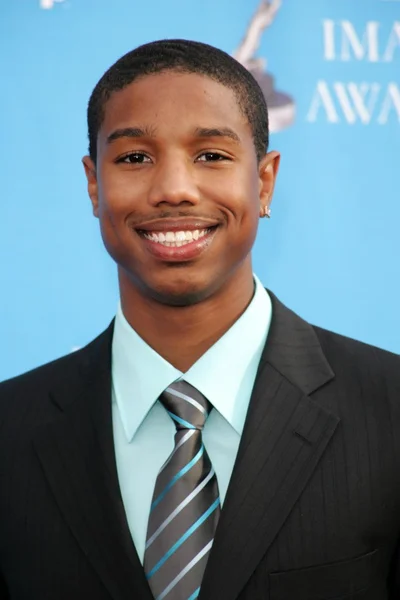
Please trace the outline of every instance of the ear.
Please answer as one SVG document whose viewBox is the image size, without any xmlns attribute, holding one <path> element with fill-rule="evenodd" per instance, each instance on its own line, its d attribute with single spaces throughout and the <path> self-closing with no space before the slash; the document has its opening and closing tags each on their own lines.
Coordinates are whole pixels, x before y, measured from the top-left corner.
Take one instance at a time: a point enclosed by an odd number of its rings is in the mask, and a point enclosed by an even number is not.
<svg viewBox="0 0 400 600">
<path fill-rule="evenodd" d="M 271 151 L 262 158 L 259 165 L 259 188 L 260 210 L 260 215 L 264 216 L 266 211 L 271 206 L 275 183 L 279 168 L 280 160 L 280 154 L 275 151 Z"/>
<path fill-rule="evenodd" d="M 83 156 L 82 160 L 88 184 L 88 193 L 92 203 L 93 211 L 94 216 L 98 217 L 98 186 L 96 172 L 96 167 L 92 159 L 88 156 Z"/>
</svg>

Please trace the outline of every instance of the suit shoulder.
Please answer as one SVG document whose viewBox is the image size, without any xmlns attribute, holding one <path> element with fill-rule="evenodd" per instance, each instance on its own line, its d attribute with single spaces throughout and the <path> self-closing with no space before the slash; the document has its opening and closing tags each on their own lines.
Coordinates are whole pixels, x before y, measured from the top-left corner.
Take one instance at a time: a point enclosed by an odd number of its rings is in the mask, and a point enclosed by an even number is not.
<svg viewBox="0 0 400 600">
<path fill-rule="evenodd" d="M 328 330 L 315 326 L 313 326 L 319 340 L 326 356 L 331 365 L 334 370 L 339 368 L 343 369 L 348 368 L 371 376 L 378 375 L 395 382 L 400 392 L 400 355 Z"/>
<path fill-rule="evenodd" d="M 92 364 L 95 364 L 100 350 L 105 348 L 108 354 L 112 331 L 111 327 L 83 348 L 15 377 L 0 383 L 0 441 L 8 448 L 12 445 L 18 445 L 18 440 L 25 444 L 36 428 L 44 424 L 60 411 L 60 406 L 55 402 L 51 401 L 53 394 L 62 394 L 66 391 L 68 398 L 70 390 L 71 397 L 74 397 L 75 390 L 80 389 L 80 384 L 85 375 L 85 369 Z"/>
<path fill-rule="evenodd" d="M 4 395 L 28 388 L 32 391 L 37 388 L 47 384 L 56 378 L 60 375 L 65 375 L 77 358 L 71 353 L 11 378 L 4 381 L 0 382 L 0 397 Z"/>
<path fill-rule="evenodd" d="M 314 325 L 312 326 L 315 331 L 322 344 L 327 346 L 330 345 L 334 346 L 339 349 L 349 352 L 355 355 L 366 356 L 378 356 L 384 360 L 392 360 L 398 363 L 400 362 L 400 355 L 378 347 L 337 333 Z"/>
<path fill-rule="evenodd" d="M 39 394 L 41 390 L 51 388 L 53 383 L 59 384 L 62 380 L 68 377 L 80 364 L 84 364 L 86 356 L 91 354 L 92 350 L 96 345 L 105 332 L 104 332 L 95 339 L 82 348 L 14 377 L 0 383 L 0 404 L 4 397 L 16 396 L 28 390 L 30 395 L 35 394 Z"/>
</svg>

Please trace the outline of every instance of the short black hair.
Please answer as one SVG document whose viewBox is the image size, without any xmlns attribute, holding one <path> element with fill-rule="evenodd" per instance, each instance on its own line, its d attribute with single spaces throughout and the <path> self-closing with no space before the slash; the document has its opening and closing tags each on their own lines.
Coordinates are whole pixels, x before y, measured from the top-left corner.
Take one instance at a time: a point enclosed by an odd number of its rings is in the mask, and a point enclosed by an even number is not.
<svg viewBox="0 0 400 600">
<path fill-rule="evenodd" d="M 95 86 L 90 98 L 87 112 L 89 147 L 89 155 L 95 163 L 97 156 L 97 137 L 104 118 L 106 104 L 113 92 L 123 89 L 140 77 L 165 71 L 176 71 L 186 73 L 194 73 L 207 76 L 233 90 L 237 97 L 239 106 L 251 126 L 257 158 L 261 159 L 267 151 L 269 139 L 267 105 L 262 91 L 258 83 L 247 69 L 226 52 L 204 43 L 179 39 L 157 41 L 142 45 L 124 55 L 108 69 Z"/>
</svg>

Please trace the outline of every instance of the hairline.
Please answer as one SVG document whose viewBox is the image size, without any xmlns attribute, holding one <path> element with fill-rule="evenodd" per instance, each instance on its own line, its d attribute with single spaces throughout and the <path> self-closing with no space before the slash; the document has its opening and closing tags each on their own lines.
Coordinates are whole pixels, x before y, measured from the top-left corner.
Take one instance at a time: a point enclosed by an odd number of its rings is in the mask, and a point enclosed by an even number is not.
<svg viewBox="0 0 400 600">
<path fill-rule="evenodd" d="M 244 94 L 245 86 L 242 84 L 235 89 L 234 85 L 230 85 L 229 82 L 223 80 L 219 77 L 197 68 L 193 68 L 186 64 L 156 67 L 155 68 L 136 73 L 129 82 L 122 86 L 111 90 L 106 89 L 100 96 L 101 101 L 100 108 L 100 118 L 97 124 L 97 134 L 96 145 L 100 130 L 104 122 L 107 104 L 114 94 L 124 90 L 129 86 L 147 77 L 159 75 L 163 73 L 193 74 L 210 79 L 231 90 L 235 96 L 237 104 L 242 114 L 246 119 L 251 131 L 255 153 L 259 163 L 262 157 L 258 155 L 255 132 L 245 107 Z M 98 152 L 96 150 L 96 158 L 90 156 L 96 165 Z"/>
</svg>

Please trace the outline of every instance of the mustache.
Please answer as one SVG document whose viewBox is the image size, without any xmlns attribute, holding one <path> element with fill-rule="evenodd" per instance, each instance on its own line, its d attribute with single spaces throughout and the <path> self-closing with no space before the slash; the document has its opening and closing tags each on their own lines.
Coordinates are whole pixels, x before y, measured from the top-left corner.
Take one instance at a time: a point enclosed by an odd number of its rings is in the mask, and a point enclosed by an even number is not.
<svg viewBox="0 0 400 600">
<path fill-rule="evenodd" d="M 207 221 L 211 221 L 222 222 L 221 214 L 217 215 L 204 212 L 200 213 L 189 210 L 163 210 L 153 214 L 139 216 L 135 215 L 135 217 L 128 220 L 130 224 L 138 228 L 142 223 L 149 223 L 153 221 L 159 221 L 163 219 L 178 219 L 182 218 L 193 219 L 197 219 Z"/>
</svg>

